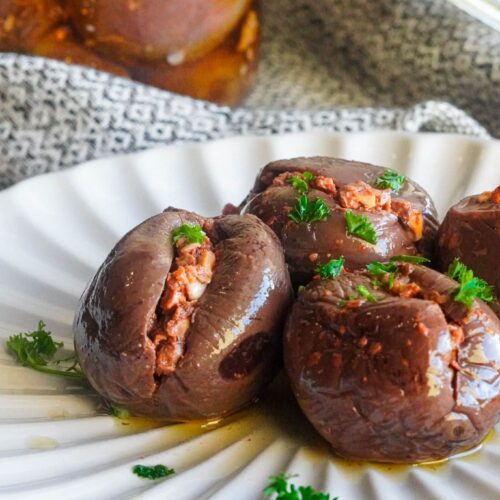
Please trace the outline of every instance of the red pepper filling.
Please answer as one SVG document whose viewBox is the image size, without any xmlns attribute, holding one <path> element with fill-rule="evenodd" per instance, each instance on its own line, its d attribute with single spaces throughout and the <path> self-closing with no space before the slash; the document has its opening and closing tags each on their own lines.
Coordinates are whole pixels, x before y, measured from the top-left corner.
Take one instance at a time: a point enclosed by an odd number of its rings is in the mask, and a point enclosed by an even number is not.
<svg viewBox="0 0 500 500">
<path fill-rule="evenodd" d="M 338 188 L 334 180 L 330 177 L 314 175 L 311 180 L 307 180 L 302 172 L 285 172 L 275 176 L 270 187 L 283 187 L 290 184 L 293 177 L 301 179 L 311 188 L 322 191 L 332 196 L 338 204 L 344 208 L 368 212 L 391 212 L 397 215 L 399 221 L 412 231 L 417 241 L 423 237 L 423 213 L 419 210 L 413 209 L 410 202 L 402 199 L 391 200 L 391 191 L 387 189 L 377 189 L 360 180 L 350 183 Z M 500 186 L 498 195 L 500 199 Z"/>
<path fill-rule="evenodd" d="M 493 191 L 487 191 L 480 194 L 476 197 L 477 201 L 481 203 L 489 202 L 490 201 L 496 204 L 500 204 L 500 186 L 499 186 Z"/>
<path fill-rule="evenodd" d="M 191 323 L 191 318 L 197 302 L 211 281 L 215 264 L 215 255 L 212 244 L 207 237 L 202 243 L 189 243 L 186 238 L 181 238 L 175 243 L 176 253 L 176 258 L 171 270 L 167 276 L 165 288 L 159 304 L 159 317 L 158 326 L 153 333 L 152 339 L 156 348 L 156 376 L 168 375 L 174 371 L 177 363 L 184 353 L 184 349 L 187 333 Z"/>
</svg>

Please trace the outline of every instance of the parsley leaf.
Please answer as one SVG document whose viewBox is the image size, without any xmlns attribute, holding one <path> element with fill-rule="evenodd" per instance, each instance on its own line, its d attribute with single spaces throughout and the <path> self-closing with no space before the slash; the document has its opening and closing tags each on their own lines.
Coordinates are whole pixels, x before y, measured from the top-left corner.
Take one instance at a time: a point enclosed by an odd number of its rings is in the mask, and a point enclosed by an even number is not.
<svg viewBox="0 0 500 500">
<path fill-rule="evenodd" d="M 309 183 L 314 179 L 314 175 L 310 172 L 307 171 L 300 173 L 289 178 L 288 181 L 300 194 L 304 194 L 308 192 L 309 188 Z"/>
<path fill-rule="evenodd" d="M 387 263 L 375 262 L 368 264 L 366 267 L 370 273 L 374 276 L 387 276 L 387 280 L 386 282 L 389 288 L 393 287 L 395 276 L 399 268 L 396 262 L 392 261 Z"/>
<path fill-rule="evenodd" d="M 310 486 L 295 486 L 293 483 L 289 484 L 289 480 L 297 475 L 287 474 L 282 473 L 277 476 L 270 477 L 268 486 L 264 490 L 264 495 L 270 497 L 274 495 L 274 500 L 338 500 L 337 497 L 331 499 L 330 494 L 318 491 Z"/>
<path fill-rule="evenodd" d="M 298 198 L 295 206 L 289 214 L 289 218 L 298 224 L 303 223 L 311 224 L 326 219 L 330 212 L 329 208 L 321 198 L 317 198 L 314 200 L 309 199 L 304 193 Z"/>
<path fill-rule="evenodd" d="M 310 172 L 308 171 L 304 171 L 302 174 L 303 178 L 309 183 L 314 179 L 314 175 Z"/>
<path fill-rule="evenodd" d="M 383 263 L 379 262 L 372 262 L 374 263 L 367 264 L 366 267 L 370 273 L 375 276 L 382 275 L 389 273 L 393 273 L 398 271 L 398 265 L 394 262 Z"/>
<path fill-rule="evenodd" d="M 370 302 L 377 302 L 377 300 L 373 294 L 363 285 L 358 285 L 356 288 L 359 294 Z"/>
<path fill-rule="evenodd" d="M 47 374 L 60 375 L 72 378 L 84 379 L 84 376 L 79 367 L 76 359 L 74 355 L 67 359 L 57 360 L 54 359 L 55 355 L 63 346 L 63 342 L 55 342 L 50 331 L 45 330 L 46 325 L 43 321 L 39 321 L 37 329 L 31 332 L 21 333 L 10 336 L 6 344 L 7 348 L 14 354 L 18 362 L 22 365 Z M 71 365 L 64 368 L 60 363 L 71 361 Z"/>
<path fill-rule="evenodd" d="M 118 405 L 111 403 L 110 406 L 110 411 L 112 415 L 120 419 L 126 419 L 130 417 L 131 417 L 131 412 L 127 409 Z"/>
<path fill-rule="evenodd" d="M 347 233 L 354 236 L 358 237 L 370 243 L 374 244 L 377 242 L 378 238 L 374 227 L 367 217 L 364 215 L 358 215 L 354 214 L 350 209 L 345 212 L 345 217 L 347 229 Z"/>
<path fill-rule="evenodd" d="M 475 277 L 472 270 L 471 270 L 456 257 L 449 266 L 446 274 L 451 278 L 459 282 L 460 286 L 455 291 L 455 295 L 454 300 L 463 303 L 470 309 L 473 305 L 474 299 L 478 298 L 488 303 L 494 301 L 493 287 L 484 280 L 480 278 Z"/>
<path fill-rule="evenodd" d="M 342 271 L 345 260 L 346 259 L 342 256 L 337 259 L 332 259 L 327 263 L 319 266 L 315 268 L 315 272 L 319 274 L 322 279 L 333 279 L 340 275 L 341 271 Z"/>
<path fill-rule="evenodd" d="M 288 181 L 298 192 L 302 194 L 307 193 L 309 186 L 307 182 L 303 179 L 298 176 L 293 176 L 288 179 Z"/>
<path fill-rule="evenodd" d="M 175 245 L 180 238 L 186 238 L 189 243 L 203 243 L 206 237 L 206 233 L 202 230 L 200 226 L 196 224 L 188 224 L 186 223 L 175 229 L 172 233 L 172 241 Z"/>
<path fill-rule="evenodd" d="M 383 174 L 376 179 L 375 184 L 377 188 L 382 189 L 390 189 L 397 194 L 406 181 L 406 176 L 400 174 L 392 169 L 385 169 Z"/>
<path fill-rule="evenodd" d="M 138 476 L 145 479 L 153 480 L 157 480 L 166 477 L 175 473 L 175 470 L 167 467 L 161 464 L 158 464 L 154 466 L 136 465 L 132 468 L 132 472 Z"/>
<path fill-rule="evenodd" d="M 430 262 L 430 259 L 421 256 L 399 255 L 398 256 L 394 256 L 390 258 L 391 263 L 392 262 L 406 262 L 416 264 L 421 264 Z"/>
</svg>

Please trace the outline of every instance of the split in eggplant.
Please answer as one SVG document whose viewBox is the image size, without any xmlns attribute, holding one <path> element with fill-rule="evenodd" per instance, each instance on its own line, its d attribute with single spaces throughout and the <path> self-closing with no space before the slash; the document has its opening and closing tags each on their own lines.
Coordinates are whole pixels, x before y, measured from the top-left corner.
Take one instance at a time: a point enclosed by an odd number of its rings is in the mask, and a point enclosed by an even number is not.
<svg viewBox="0 0 500 500">
<path fill-rule="evenodd" d="M 271 380 L 279 369 L 282 322 L 292 295 L 290 282 L 279 241 L 268 227 L 255 217 L 233 215 L 207 219 L 186 211 L 170 209 L 133 228 L 113 249 L 82 296 L 74 324 L 76 352 L 82 369 L 95 389 L 106 398 L 136 414 L 174 420 L 222 417 L 248 405 Z M 200 226 L 208 237 L 195 246 L 181 240 L 172 241 L 175 231 L 183 225 Z"/>
</svg>

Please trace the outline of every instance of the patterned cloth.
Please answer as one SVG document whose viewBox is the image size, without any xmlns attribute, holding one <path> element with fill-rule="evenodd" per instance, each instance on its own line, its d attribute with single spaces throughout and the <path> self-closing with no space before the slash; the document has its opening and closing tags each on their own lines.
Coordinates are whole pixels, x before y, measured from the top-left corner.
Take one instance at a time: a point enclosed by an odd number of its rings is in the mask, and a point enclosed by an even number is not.
<svg viewBox="0 0 500 500">
<path fill-rule="evenodd" d="M 0 189 L 29 176 L 70 166 L 90 159 L 140 150 L 164 144 L 207 140 L 239 134 L 267 134 L 315 130 L 347 131 L 386 130 L 453 132 L 485 137 L 500 134 L 500 35 L 442 0 L 269 0 L 263 2 L 263 55 L 256 86 L 243 108 L 233 109 L 183 97 L 89 69 L 47 60 L 11 54 L 0 54 Z"/>
</svg>

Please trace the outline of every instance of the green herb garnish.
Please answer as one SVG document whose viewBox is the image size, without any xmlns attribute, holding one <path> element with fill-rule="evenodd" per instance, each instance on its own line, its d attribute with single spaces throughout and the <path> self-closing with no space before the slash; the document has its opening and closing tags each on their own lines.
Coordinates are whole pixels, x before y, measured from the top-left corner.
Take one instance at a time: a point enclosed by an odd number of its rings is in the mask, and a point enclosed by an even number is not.
<svg viewBox="0 0 500 500">
<path fill-rule="evenodd" d="M 374 276 L 387 276 L 387 284 L 389 288 L 393 287 L 395 276 L 399 268 L 396 262 L 392 261 L 387 263 L 375 262 L 368 264 L 366 267 L 370 273 Z"/>
<path fill-rule="evenodd" d="M 370 302 L 377 302 L 377 300 L 373 294 L 363 285 L 359 285 L 355 288 L 359 294 Z"/>
<path fill-rule="evenodd" d="M 76 359 L 74 355 L 65 359 L 54 359 L 59 350 L 63 348 L 63 342 L 55 342 L 50 331 L 45 330 L 46 325 L 43 321 L 39 321 L 37 330 L 30 332 L 22 333 L 10 336 L 6 344 L 8 349 L 14 354 L 18 362 L 22 365 L 47 374 L 60 375 L 72 378 L 81 379 L 85 378 L 79 367 Z M 68 366 L 62 366 L 68 362 L 72 363 Z"/>
<path fill-rule="evenodd" d="M 270 477 L 268 486 L 263 491 L 265 496 L 272 497 L 274 494 L 274 500 L 338 500 L 338 497 L 330 497 L 330 494 L 318 491 L 310 486 L 297 486 L 289 482 L 290 479 L 297 476 L 283 473 L 276 476 Z"/>
<path fill-rule="evenodd" d="M 309 186 L 307 182 L 303 179 L 298 176 L 294 176 L 290 178 L 289 177 L 288 181 L 298 192 L 302 194 L 307 193 Z"/>
<path fill-rule="evenodd" d="M 405 176 L 400 174 L 392 169 L 385 169 L 383 174 L 377 178 L 375 184 L 377 188 L 382 189 L 389 189 L 396 193 L 398 193 L 401 188 L 404 184 L 406 180 Z"/>
<path fill-rule="evenodd" d="M 175 473 L 175 470 L 167 467 L 161 464 L 158 464 L 154 466 L 136 465 L 132 468 L 132 472 L 138 476 L 146 479 L 153 480 L 157 480 L 171 475 Z"/>
<path fill-rule="evenodd" d="M 387 273 L 393 273 L 397 272 L 399 268 L 396 262 L 391 262 L 385 263 L 377 262 L 372 262 L 374 263 L 367 264 L 366 267 L 371 274 L 375 276 L 383 275 Z"/>
<path fill-rule="evenodd" d="M 421 264 L 430 262 L 430 258 L 429 260 L 428 258 L 421 256 L 399 255 L 398 256 L 394 256 L 390 258 L 391 263 L 392 262 L 406 262 L 416 264 Z"/>
<path fill-rule="evenodd" d="M 345 217 L 347 229 L 348 234 L 358 237 L 374 245 L 378 240 L 376 232 L 374 227 L 365 215 L 358 215 L 354 214 L 350 209 L 345 212 Z"/>
<path fill-rule="evenodd" d="M 319 266 L 315 268 L 315 272 L 319 274 L 322 279 L 333 279 L 340 275 L 341 271 L 342 271 L 345 260 L 346 259 L 342 256 L 337 259 L 332 259 L 327 263 Z"/>
<path fill-rule="evenodd" d="M 321 198 L 317 198 L 314 200 L 309 199 L 304 193 L 298 198 L 295 206 L 289 214 L 289 218 L 298 224 L 303 223 L 311 224 L 315 222 L 323 220 L 327 218 L 330 212 L 329 208 Z"/>
<path fill-rule="evenodd" d="M 475 298 L 480 299 L 488 303 L 494 301 L 493 287 L 484 280 L 474 276 L 473 271 L 471 270 L 456 257 L 449 266 L 446 274 L 451 278 L 459 282 L 460 286 L 454 291 L 454 300 L 463 303 L 470 309 L 473 304 Z"/>
<path fill-rule="evenodd" d="M 288 181 L 300 194 L 304 194 L 308 192 L 309 188 L 309 183 L 313 180 L 314 176 L 311 172 L 306 171 L 300 174 L 289 177 Z"/>
<path fill-rule="evenodd" d="M 175 244 L 178 240 L 182 238 L 186 238 L 189 243 L 198 243 L 200 244 L 204 242 L 206 237 L 206 233 L 202 230 L 200 226 L 196 224 L 182 224 L 181 226 L 175 229 L 172 233 L 172 242 Z"/>
<path fill-rule="evenodd" d="M 118 405 L 114 404 L 110 404 L 110 411 L 112 415 L 120 419 L 125 419 L 131 417 L 131 412 L 127 409 Z"/>
</svg>

